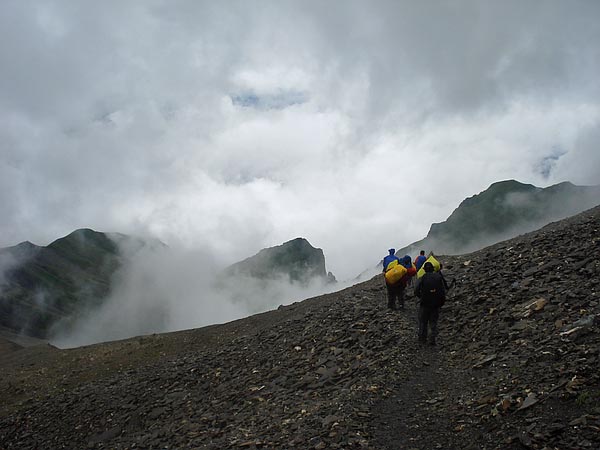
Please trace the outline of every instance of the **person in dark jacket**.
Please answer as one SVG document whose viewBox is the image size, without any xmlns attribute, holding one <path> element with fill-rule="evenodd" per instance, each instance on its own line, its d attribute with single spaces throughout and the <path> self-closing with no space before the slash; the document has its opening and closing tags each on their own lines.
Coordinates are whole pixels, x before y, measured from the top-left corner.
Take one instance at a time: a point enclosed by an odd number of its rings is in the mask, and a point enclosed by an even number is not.
<svg viewBox="0 0 600 450">
<path fill-rule="evenodd" d="M 420 299 L 419 313 L 418 317 L 419 325 L 418 336 L 419 334 L 419 342 L 426 343 L 428 335 L 428 327 L 430 328 L 429 343 L 435 346 L 438 333 L 437 324 L 440 310 L 445 301 L 446 290 L 443 276 L 438 272 L 434 272 L 434 267 L 430 262 L 426 262 L 423 266 L 425 273 L 418 281 L 415 287 L 415 296 Z"/>
<path fill-rule="evenodd" d="M 400 299 L 401 292 L 402 288 L 400 283 L 393 285 L 388 284 L 386 280 L 386 285 L 388 300 L 388 308 L 392 310 L 396 310 L 396 299 Z M 395 260 L 398 264 L 402 261 L 395 254 L 395 249 L 391 247 L 388 251 L 389 253 L 383 260 L 383 273 L 387 272 L 389 264 Z"/>
</svg>

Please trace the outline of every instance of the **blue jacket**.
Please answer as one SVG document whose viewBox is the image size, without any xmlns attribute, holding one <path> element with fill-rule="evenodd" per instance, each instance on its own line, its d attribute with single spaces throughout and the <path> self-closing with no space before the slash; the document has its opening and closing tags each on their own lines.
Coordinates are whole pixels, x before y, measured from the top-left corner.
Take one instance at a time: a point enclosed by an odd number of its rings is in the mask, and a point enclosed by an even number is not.
<svg viewBox="0 0 600 450">
<path fill-rule="evenodd" d="M 397 256 L 393 255 L 387 255 L 383 260 L 383 269 L 385 270 L 390 263 L 395 260 L 399 262 L 397 263 L 400 263 L 400 259 Z"/>
<path fill-rule="evenodd" d="M 418 271 L 427 259 L 424 255 L 420 255 L 415 258 L 415 266 Z"/>
</svg>

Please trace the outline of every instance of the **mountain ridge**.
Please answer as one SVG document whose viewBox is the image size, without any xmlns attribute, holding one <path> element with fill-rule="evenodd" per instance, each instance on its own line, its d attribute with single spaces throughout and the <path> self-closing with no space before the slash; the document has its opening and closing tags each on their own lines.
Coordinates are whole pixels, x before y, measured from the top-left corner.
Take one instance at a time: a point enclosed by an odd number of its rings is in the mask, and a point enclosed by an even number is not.
<svg viewBox="0 0 600 450">
<path fill-rule="evenodd" d="M 3 312 L 0 325 L 36 337 L 44 337 L 52 324 L 70 315 L 78 300 L 78 284 L 87 288 L 92 294 L 92 298 L 107 295 L 109 284 L 109 274 L 95 269 L 94 264 L 107 265 L 115 270 L 118 265 L 115 248 L 107 254 L 97 253 L 98 249 L 92 246 L 82 254 L 77 253 L 82 247 L 77 242 L 81 236 L 72 233 L 44 247 L 25 242 L 12 247 L 0 250 L 0 255 L 12 257 L 4 271 L 4 278 L 1 307 Z"/>
<path fill-rule="evenodd" d="M 36 246 L 28 241 L 0 250 L 0 279 L 0 327 L 5 327 L 15 333 L 45 339 L 58 335 L 64 336 L 76 328 L 82 319 L 89 319 L 90 312 L 102 307 L 122 278 L 121 269 L 128 270 L 133 256 L 143 249 L 158 250 L 167 249 L 166 245 L 157 240 L 147 240 L 118 233 L 102 233 L 84 227 L 55 240 L 45 247 Z M 315 280 L 321 283 L 335 281 L 334 276 L 325 272 L 325 261 L 322 249 L 315 249 L 305 238 L 297 238 L 276 247 L 263 249 L 258 254 L 230 266 L 215 281 L 215 287 L 222 292 L 233 286 L 238 290 L 230 294 L 232 303 L 238 301 L 244 289 L 266 289 L 273 283 L 282 281 L 307 285 Z M 237 283 L 231 285 L 230 280 L 232 276 L 238 277 Z M 270 290 L 268 295 L 274 295 L 278 290 Z M 259 311 L 262 304 L 256 306 Z"/>
<path fill-rule="evenodd" d="M 312 246 L 306 238 L 298 237 L 277 246 L 262 249 L 256 254 L 229 266 L 225 271 L 261 279 L 276 279 L 282 276 L 287 276 L 291 282 L 306 283 L 315 278 L 327 280 L 335 280 L 332 274 L 327 272 L 323 250 Z"/>
<path fill-rule="evenodd" d="M 56 239 L 46 246 L 38 246 L 27 241 L 0 250 L 0 256 L 3 268 L 2 272 L 0 306 L 0 325 L 15 332 L 38 338 L 47 338 L 53 327 L 59 323 L 74 320 L 81 309 L 99 306 L 110 293 L 112 277 L 121 266 L 127 257 L 146 246 L 165 245 L 157 241 L 149 241 L 117 233 L 101 233 L 88 228 L 82 228 L 74 231 L 63 237 Z"/>
<path fill-rule="evenodd" d="M 250 448 L 505 448 L 597 448 L 600 444 L 600 377 L 597 367 L 600 344 L 600 262 L 597 257 L 599 247 L 600 206 L 573 217 L 468 254 L 443 257 L 446 277 L 458 280 L 441 313 L 439 347 L 422 347 L 417 344 L 414 315 L 417 311 L 409 289 L 406 311 L 391 313 L 386 310 L 385 289 L 381 275 L 338 292 L 317 297 L 229 323 L 66 350 L 39 347 L 19 349 L 0 356 L 5 375 L 0 380 L 0 392 L 6 400 L 0 407 L 0 448 L 30 448 L 66 444 L 87 448 L 184 447 L 219 449 Z"/>
<path fill-rule="evenodd" d="M 524 232 L 532 231 L 548 223 L 565 218 L 600 204 L 600 186 L 577 186 L 567 181 L 543 188 L 510 179 L 493 183 L 485 190 L 463 200 L 445 221 L 432 224 L 426 237 L 401 248 L 396 253 L 400 255 L 407 254 L 411 255 L 418 254 L 419 250 L 433 251 L 437 254 L 457 254 L 474 251 L 497 242 L 514 237 Z"/>
</svg>

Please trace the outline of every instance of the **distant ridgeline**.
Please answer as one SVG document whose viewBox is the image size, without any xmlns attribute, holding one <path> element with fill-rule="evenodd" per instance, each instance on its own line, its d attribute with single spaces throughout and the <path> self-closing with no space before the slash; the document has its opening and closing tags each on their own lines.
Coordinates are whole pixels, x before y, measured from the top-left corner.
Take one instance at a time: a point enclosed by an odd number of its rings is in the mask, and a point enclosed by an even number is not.
<svg viewBox="0 0 600 450">
<path fill-rule="evenodd" d="M 52 333 L 67 328 L 75 323 L 81 316 L 92 308 L 100 306 L 109 297 L 116 272 L 126 263 L 127 259 L 144 248 L 166 248 L 160 241 L 148 241 L 117 233 L 106 234 L 88 229 L 80 229 L 42 248 L 26 241 L 13 247 L 0 249 L 0 332 L 5 331 L 43 339 L 51 337 Z M 232 274 L 242 274 L 265 283 L 279 279 L 306 284 L 315 279 L 326 281 L 335 281 L 333 275 L 326 272 L 323 251 L 313 247 L 304 239 L 298 238 L 279 246 L 262 250 L 256 255 L 233 265 L 226 272 L 228 278 Z"/>
<path fill-rule="evenodd" d="M 37 246 L 29 242 L 24 242 L 13 247 L 0 249 L 0 326 L 11 331 L 40 338 L 46 338 L 54 325 L 62 321 L 76 320 L 79 313 L 101 304 L 110 292 L 112 276 L 123 263 L 124 251 L 129 255 L 150 244 L 140 239 L 116 233 L 107 234 L 87 229 L 79 229 L 45 247 Z"/>
<path fill-rule="evenodd" d="M 262 280 L 271 280 L 283 278 L 287 281 L 305 284 L 316 278 L 335 283 L 335 278 L 331 272 L 326 273 L 325 259 L 322 249 L 314 248 L 305 238 L 296 238 L 281 245 L 264 249 L 255 255 L 228 267 L 224 273 L 237 275 L 238 274 Z"/>
<path fill-rule="evenodd" d="M 565 182 L 545 188 L 541 188 L 511 180 L 493 183 L 487 190 L 466 199 L 453 212 L 445 222 L 432 224 L 427 237 L 397 251 L 399 255 L 415 255 L 421 249 L 441 254 L 458 254 L 470 252 L 509 238 L 537 229 L 551 222 L 571 216 L 600 204 L 600 186 L 578 186 Z"/>
</svg>

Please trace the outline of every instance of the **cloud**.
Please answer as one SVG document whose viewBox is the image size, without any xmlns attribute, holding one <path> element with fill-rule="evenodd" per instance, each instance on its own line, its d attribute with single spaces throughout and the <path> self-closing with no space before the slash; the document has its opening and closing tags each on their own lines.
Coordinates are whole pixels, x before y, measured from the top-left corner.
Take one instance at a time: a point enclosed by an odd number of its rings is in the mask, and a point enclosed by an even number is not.
<svg viewBox="0 0 600 450">
<path fill-rule="evenodd" d="M 207 249 L 230 263 L 300 235 L 324 250 L 328 267 L 340 279 L 349 279 L 380 258 L 391 245 L 400 247 L 425 236 L 431 223 L 444 220 L 463 199 L 484 189 L 496 180 L 512 178 L 543 186 L 565 180 L 588 184 L 600 183 L 597 153 L 600 122 L 600 44 L 599 5 L 595 2 L 455 2 L 440 4 L 388 1 L 226 3 L 158 1 L 90 4 L 5 2 L 0 5 L 0 57 L 5 63 L 0 85 L 0 247 L 27 240 L 43 245 L 79 227 L 155 236 L 172 245 Z"/>
<path fill-rule="evenodd" d="M 585 128 L 577 136 L 570 150 L 564 156 L 557 160 L 553 170 L 554 177 L 560 179 L 568 180 L 581 185 L 595 185 L 600 184 L 600 177 L 599 173 L 600 165 L 600 123 L 596 123 Z"/>
<path fill-rule="evenodd" d="M 193 328 L 237 319 L 332 290 L 335 286 L 326 286 L 322 280 L 315 280 L 306 286 L 283 279 L 268 282 L 246 277 L 229 277 L 218 256 L 205 249 L 191 251 L 179 248 L 147 247 L 133 253 L 121 244 L 121 253 L 128 256 L 126 262 L 113 278 L 111 294 L 102 305 L 80 312 L 74 320 L 58 322 L 50 332 L 50 342 L 62 348 L 66 348 L 141 335 Z"/>
</svg>

